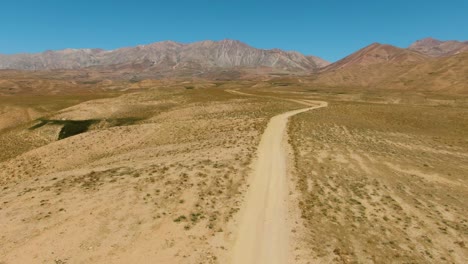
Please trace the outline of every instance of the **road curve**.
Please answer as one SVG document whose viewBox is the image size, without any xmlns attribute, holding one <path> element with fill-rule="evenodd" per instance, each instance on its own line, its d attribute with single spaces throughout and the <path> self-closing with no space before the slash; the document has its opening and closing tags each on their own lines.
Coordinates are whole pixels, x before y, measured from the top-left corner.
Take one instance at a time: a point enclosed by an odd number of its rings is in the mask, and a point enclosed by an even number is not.
<svg viewBox="0 0 468 264">
<path fill-rule="evenodd" d="M 327 102 L 318 101 L 285 99 L 309 106 L 309 107 L 284 113 L 273 117 L 269 122 L 257 149 L 257 158 L 253 165 L 253 171 L 249 181 L 250 185 L 241 212 L 240 223 L 232 253 L 232 264 L 260 264 L 264 263 L 273 264 L 287 263 L 289 251 L 289 236 L 290 230 L 286 218 L 288 210 L 287 209 L 288 189 L 286 163 L 287 155 L 283 139 L 286 133 L 288 118 L 303 112 L 328 106 Z M 231 90 L 227 92 L 252 96 L 253 95 Z"/>
</svg>

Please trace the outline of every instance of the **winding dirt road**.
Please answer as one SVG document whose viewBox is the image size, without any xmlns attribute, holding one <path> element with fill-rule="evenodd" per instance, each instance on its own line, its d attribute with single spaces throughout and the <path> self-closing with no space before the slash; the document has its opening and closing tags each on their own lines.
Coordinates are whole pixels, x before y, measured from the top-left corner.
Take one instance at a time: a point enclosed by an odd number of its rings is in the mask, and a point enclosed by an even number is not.
<svg viewBox="0 0 468 264">
<path fill-rule="evenodd" d="M 310 106 L 306 108 L 287 112 L 273 117 L 268 124 L 257 151 L 257 158 L 253 166 L 253 173 L 250 179 L 250 186 L 241 213 L 240 225 L 233 250 L 232 264 L 258 264 L 265 263 L 272 264 L 287 263 L 289 251 L 289 237 L 290 229 L 287 222 L 288 185 L 286 164 L 287 156 L 285 144 L 283 140 L 286 133 L 288 118 L 303 112 L 328 106 L 327 102 L 319 101 L 285 99 Z M 256 96 L 236 91 L 228 91 L 234 93 Z"/>
</svg>

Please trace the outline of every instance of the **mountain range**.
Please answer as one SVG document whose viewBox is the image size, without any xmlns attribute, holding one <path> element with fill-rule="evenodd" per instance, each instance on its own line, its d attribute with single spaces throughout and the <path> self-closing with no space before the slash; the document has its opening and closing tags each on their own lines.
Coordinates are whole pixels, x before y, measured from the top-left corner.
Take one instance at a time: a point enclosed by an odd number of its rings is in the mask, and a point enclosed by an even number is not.
<svg viewBox="0 0 468 264">
<path fill-rule="evenodd" d="M 136 82 L 146 79 L 156 79 L 178 77 L 193 77 L 218 80 L 228 80 L 244 78 L 266 78 L 291 74 L 312 77 L 313 83 L 326 86 L 384 88 L 422 89 L 437 90 L 468 91 L 468 41 L 442 41 L 431 38 L 426 38 L 415 42 L 407 48 L 401 48 L 386 44 L 374 43 L 334 63 L 330 63 L 316 56 L 307 56 L 297 52 L 277 49 L 265 50 L 255 48 L 236 40 L 207 41 L 185 44 L 169 41 L 112 50 L 94 49 L 69 49 L 32 54 L 0 55 L 0 69 L 19 70 L 23 72 L 40 72 L 45 76 L 51 76 L 47 72 L 51 70 L 55 72 L 54 76 L 84 83 L 91 82 L 95 83 L 107 80 L 128 80 Z"/>
<path fill-rule="evenodd" d="M 257 49 L 236 40 L 222 40 L 220 41 L 203 41 L 189 44 L 185 44 L 169 41 L 112 50 L 94 49 L 68 49 L 56 51 L 47 51 L 42 53 L 30 54 L 0 55 L 0 69 L 37 70 L 70 69 L 76 69 L 92 67 L 102 68 L 109 67 L 133 67 L 137 65 L 156 71 L 189 69 L 193 72 L 202 71 L 218 68 L 227 68 L 244 67 L 248 68 L 267 67 L 283 71 L 297 71 L 302 72 L 313 71 L 330 63 L 316 56 L 306 56 L 298 52 L 275 49 L 269 50 Z"/>
<path fill-rule="evenodd" d="M 362 49 L 339 61 L 331 64 L 317 56 L 307 56 L 298 52 L 275 49 L 267 50 L 254 48 L 237 40 L 206 41 L 184 44 L 171 41 L 167 41 L 112 50 L 94 49 L 68 49 L 31 54 L 26 53 L 22 54 L 4 55 L 0 54 L 0 69 L 34 70 L 76 69 L 89 68 L 130 68 L 134 67 L 151 71 L 184 70 L 189 70 L 193 73 L 214 69 L 239 68 L 253 68 L 264 67 L 287 72 L 309 72 L 329 70 L 335 70 L 352 65 L 366 65 L 383 62 L 405 63 L 422 61 L 430 57 L 445 57 L 468 51 L 468 41 L 442 41 L 431 38 L 426 38 L 415 42 L 406 49 L 375 43 Z"/>
</svg>

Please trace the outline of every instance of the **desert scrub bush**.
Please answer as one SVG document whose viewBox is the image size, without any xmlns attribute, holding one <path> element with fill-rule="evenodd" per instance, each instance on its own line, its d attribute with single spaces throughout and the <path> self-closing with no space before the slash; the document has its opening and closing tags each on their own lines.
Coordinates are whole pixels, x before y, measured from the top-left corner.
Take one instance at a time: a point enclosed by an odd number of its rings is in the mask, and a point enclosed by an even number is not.
<svg viewBox="0 0 468 264">
<path fill-rule="evenodd" d="M 177 223 L 182 221 L 186 221 L 187 219 L 188 218 L 184 215 L 182 215 L 180 216 L 175 219 L 174 218 L 174 222 L 178 222 Z"/>
</svg>

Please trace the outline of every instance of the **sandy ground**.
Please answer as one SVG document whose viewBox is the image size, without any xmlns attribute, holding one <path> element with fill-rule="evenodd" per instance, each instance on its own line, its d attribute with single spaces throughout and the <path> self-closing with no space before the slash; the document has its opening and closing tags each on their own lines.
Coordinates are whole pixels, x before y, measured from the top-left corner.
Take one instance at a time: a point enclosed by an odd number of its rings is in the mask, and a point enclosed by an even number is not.
<svg viewBox="0 0 468 264">
<path fill-rule="evenodd" d="M 306 252 L 302 252 L 303 257 L 308 254 L 310 263 L 467 263 L 468 258 L 467 241 L 467 174 L 468 169 L 466 162 L 468 151 L 466 140 L 466 108 L 401 105 L 385 105 L 358 103 L 331 102 L 329 107 L 311 111 L 292 117 L 290 126 L 291 142 L 295 150 L 297 187 L 300 194 L 298 201 L 305 226 L 302 235 Z"/>
<path fill-rule="evenodd" d="M 0 107 L 0 132 L 9 128 L 19 125 L 19 124 L 29 122 L 39 117 L 43 114 L 34 109 L 27 107 L 2 106 Z"/>
<path fill-rule="evenodd" d="M 290 251 L 289 239 L 291 228 L 288 222 L 288 191 L 286 159 L 287 154 L 284 140 L 288 118 L 303 112 L 327 106 L 327 102 L 319 102 L 317 106 L 287 112 L 274 117 L 270 121 L 263 135 L 257 151 L 257 158 L 253 166 L 254 168 L 250 181 L 249 189 L 241 213 L 241 220 L 233 252 L 232 263 L 237 264 L 264 263 L 278 264 L 287 263 L 290 258 Z M 296 102 L 308 105 L 312 102 L 297 100 Z"/>
<path fill-rule="evenodd" d="M 16 140 L 10 145 L 0 145 L 5 152 L 22 144 L 39 144 L 20 154 L 11 153 L 0 164 L 0 263 L 221 263 L 229 263 L 231 249 L 235 235 L 233 227 L 245 192 L 251 162 L 262 134 L 270 118 L 286 110 L 297 109 L 298 105 L 286 102 L 275 102 L 229 94 L 221 90 L 151 91 L 110 99 L 90 101 L 58 112 L 49 118 L 78 120 L 91 118 L 100 120 L 90 131 L 57 141 L 58 125 L 45 125 L 36 129 L 30 129 L 35 122 L 17 128 L 10 133 L 28 136 L 32 142 Z M 141 117 L 129 125 L 110 126 L 115 119 Z"/>
<path fill-rule="evenodd" d="M 240 93 L 230 94 L 221 89 L 188 89 L 184 86 L 167 89 L 152 89 L 115 98 L 89 101 L 46 116 L 52 119 L 66 120 L 97 119 L 88 132 L 57 141 L 57 135 L 63 126 L 50 124 L 31 130 L 38 122 L 28 122 L 0 131 L 0 264 L 21 263 L 232 263 L 235 249 L 242 255 L 271 263 L 288 258 L 289 263 L 468 263 L 467 183 L 468 118 L 467 107 L 415 106 L 411 101 L 389 103 L 386 96 L 375 96 L 372 104 L 366 102 L 368 96 L 312 92 L 277 94 L 245 90 L 262 96 L 248 97 Z M 306 98 L 329 101 L 328 107 L 287 117 L 282 114 L 300 108 Z M 269 165 L 287 169 L 276 182 L 265 173 L 254 173 L 273 159 L 279 160 Z M 260 226 L 252 248 L 243 247 L 239 241 L 252 233 L 241 231 L 253 226 L 248 221 Z M 273 151 L 264 141 L 275 142 Z M 245 88 L 229 84 L 225 89 Z M 280 132 L 287 123 L 288 133 Z M 274 124 L 265 132 L 270 119 Z M 281 235 L 285 240 L 273 243 Z M 275 215 L 284 216 L 265 221 Z M 258 206 L 263 210 L 247 209 Z"/>
</svg>

